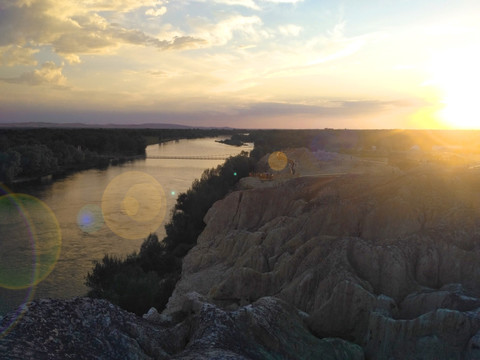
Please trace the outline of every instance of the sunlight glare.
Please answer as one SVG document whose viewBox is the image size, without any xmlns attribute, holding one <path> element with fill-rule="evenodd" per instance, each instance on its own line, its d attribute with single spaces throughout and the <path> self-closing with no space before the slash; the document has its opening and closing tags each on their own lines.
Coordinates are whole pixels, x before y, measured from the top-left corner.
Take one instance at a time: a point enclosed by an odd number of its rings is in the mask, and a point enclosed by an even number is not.
<svg viewBox="0 0 480 360">
<path fill-rule="evenodd" d="M 471 129 L 480 128 L 480 104 L 478 104 L 477 88 L 480 82 L 478 67 L 480 56 L 479 50 L 472 48 L 464 49 L 451 50 L 437 55 L 432 64 L 431 70 L 433 73 L 433 85 L 437 87 L 442 93 L 442 108 L 438 111 L 437 115 L 448 127 L 460 129 Z"/>
</svg>

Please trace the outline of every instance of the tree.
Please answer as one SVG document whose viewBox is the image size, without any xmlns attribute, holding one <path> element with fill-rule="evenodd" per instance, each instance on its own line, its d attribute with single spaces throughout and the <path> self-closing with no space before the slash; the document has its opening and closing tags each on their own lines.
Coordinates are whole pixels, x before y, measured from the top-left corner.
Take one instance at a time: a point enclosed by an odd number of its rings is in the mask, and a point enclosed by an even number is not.
<svg viewBox="0 0 480 360">
<path fill-rule="evenodd" d="M 11 150 L 7 150 L 6 152 L 0 152 L 0 181 L 6 182 L 10 182 L 22 171 L 21 162 L 21 157 L 19 153 L 15 151 Z"/>
</svg>

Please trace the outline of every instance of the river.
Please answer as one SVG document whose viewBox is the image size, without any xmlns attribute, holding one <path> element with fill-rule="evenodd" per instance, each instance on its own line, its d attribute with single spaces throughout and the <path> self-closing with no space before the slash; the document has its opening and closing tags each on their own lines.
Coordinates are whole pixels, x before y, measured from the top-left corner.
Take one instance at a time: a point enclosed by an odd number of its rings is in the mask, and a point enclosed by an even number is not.
<svg viewBox="0 0 480 360">
<path fill-rule="evenodd" d="M 222 164 L 224 160 L 153 159 L 148 156 L 186 156 L 236 154 L 243 150 L 250 151 L 251 146 L 234 147 L 219 143 L 211 138 L 203 139 L 183 140 L 148 146 L 146 150 L 147 158 L 100 170 L 95 169 L 83 171 L 56 180 L 50 184 L 25 185 L 14 191 L 27 194 L 24 205 L 36 199 L 43 201 L 36 211 L 41 212 L 43 217 L 27 221 L 8 220 L 4 214 L 0 220 L 0 270 L 4 275 L 0 277 L 0 315 L 15 308 L 33 298 L 66 298 L 85 295 L 88 289 L 84 284 L 86 274 L 92 269 L 93 262 L 100 260 L 106 253 L 124 256 L 138 250 L 144 238 L 141 232 L 131 232 L 132 226 L 123 223 L 121 216 L 130 215 L 140 224 L 144 223 L 156 232 L 161 239 L 165 236 L 164 225 L 169 219 L 178 194 L 189 189 L 193 180 L 200 177 L 204 170 Z M 54 256 L 44 258 L 43 262 L 50 262 L 42 275 L 37 275 L 38 285 L 31 287 L 24 281 L 9 286 L 6 275 L 20 273 L 24 267 L 33 266 L 22 263 L 37 258 L 42 251 L 41 247 L 36 246 L 36 254 L 32 254 L 32 238 L 36 238 L 37 244 L 43 237 L 58 242 L 58 253 Z M 105 210 L 119 192 L 118 188 L 123 183 L 119 178 L 129 182 L 130 190 L 122 195 L 126 199 L 121 205 L 123 213 L 110 219 Z M 142 201 L 152 204 L 142 213 Z M 24 223 L 38 223 L 35 231 Z M 154 193 L 149 202 L 144 189 Z M 47 229 L 45 223 L 53 224 L 51 229 Z M 149 219 L 145 222 L 139 215 Z M 135 184 L 138 180 L 145 185 Z M 31 235 L 37 231 L 38 237 Z M 59 236 L 44 235 L 51 233 Z M 162 208 L 157 207 L 163 201 Z"/>
</svg>

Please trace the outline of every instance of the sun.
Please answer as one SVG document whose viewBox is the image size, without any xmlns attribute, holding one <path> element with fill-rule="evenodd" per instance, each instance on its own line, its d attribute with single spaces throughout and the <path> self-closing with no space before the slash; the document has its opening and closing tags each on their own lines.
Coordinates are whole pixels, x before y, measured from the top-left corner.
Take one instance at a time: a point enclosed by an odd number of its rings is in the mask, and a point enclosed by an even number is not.
<svg viewBox="0 0 480 360">
<path fill-rule="evenodd" d="M 480 99 L 478 96 L 478 89 L 480 85 L 479 67 L 480 61 L 480 50 L 471 48 L 467 49 L 456 49 L 437 55 L 433 61 L 431 69 L 433 77 L 432 84 L 439 90 L 441 98 L 441 106 L 436 115 L 442 123 L 451 128 L 462 129 L 480 129 Z"/>
<path fill-rule="evenodd" d="M 453 128 L 464 129 L 480 129 L 480 109 L 475 107 L 479 105 L 475 103 L 475 98 L 468 99 L 460 94 L 455 93 L 446 95 L 443 102 L 444 106 L 438 113 L 438 117 Z"/>
</svg>

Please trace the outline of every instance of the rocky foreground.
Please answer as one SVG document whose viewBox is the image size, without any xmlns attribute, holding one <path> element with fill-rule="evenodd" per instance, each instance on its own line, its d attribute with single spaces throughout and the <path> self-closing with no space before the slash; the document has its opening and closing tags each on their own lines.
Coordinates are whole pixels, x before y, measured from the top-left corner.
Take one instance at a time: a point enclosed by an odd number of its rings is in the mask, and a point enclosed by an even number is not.
<svg viewBox="0 0 480 360">
<path fill-rule="evenodd" d="M 280 300 L 272 297 L 268 297 L 233 311 L 225 311 L 201 300 L 197 294 L 190 294 L 182 311 L 173 316 L 164 316 L 152 311 L 143 319 L 119 309 L 106 301 L 83 298 L 68 300 L 40 300 L 30 304 L 29 310 L 13 330 L 0 343 L 0 358 L 5 359 L 168 359 L 186 360 L 229 359 L 348 359 L 359 360 L 364 358 L 361 347 L 339 339 L 328 338 L 318 339 L 307 330 L 303 320 L 304 314 Z"/>
<path fill-rule="evenodd" d="M 252 179 L 243 180 L 241 188 L 215 204 L 205 217 L 206 226 L 197 243 L 184 259 L 181 278 L 164 312 L 160 315 L 153 310 L 141 318 L 123 311 L 105 301 L 92 299 L 40 300 L 29 305 L 28 310 L 8 334 L 0 340 L 0 355 L 7 359 L 349 359 L 480 359 L 480 175 L 473 170 L 444 168 L 426 164 L 407 172 L 379 164 L 367 164 L 368 171 L 361 171 L 363 165 L 348 158 L 321 160 L 304 158 L 296 177 L 284 176 L 268 184 Z M 3 319 L 3 324 L 12 322 L 17 314 L 13 313 Z"/>
</svg>

